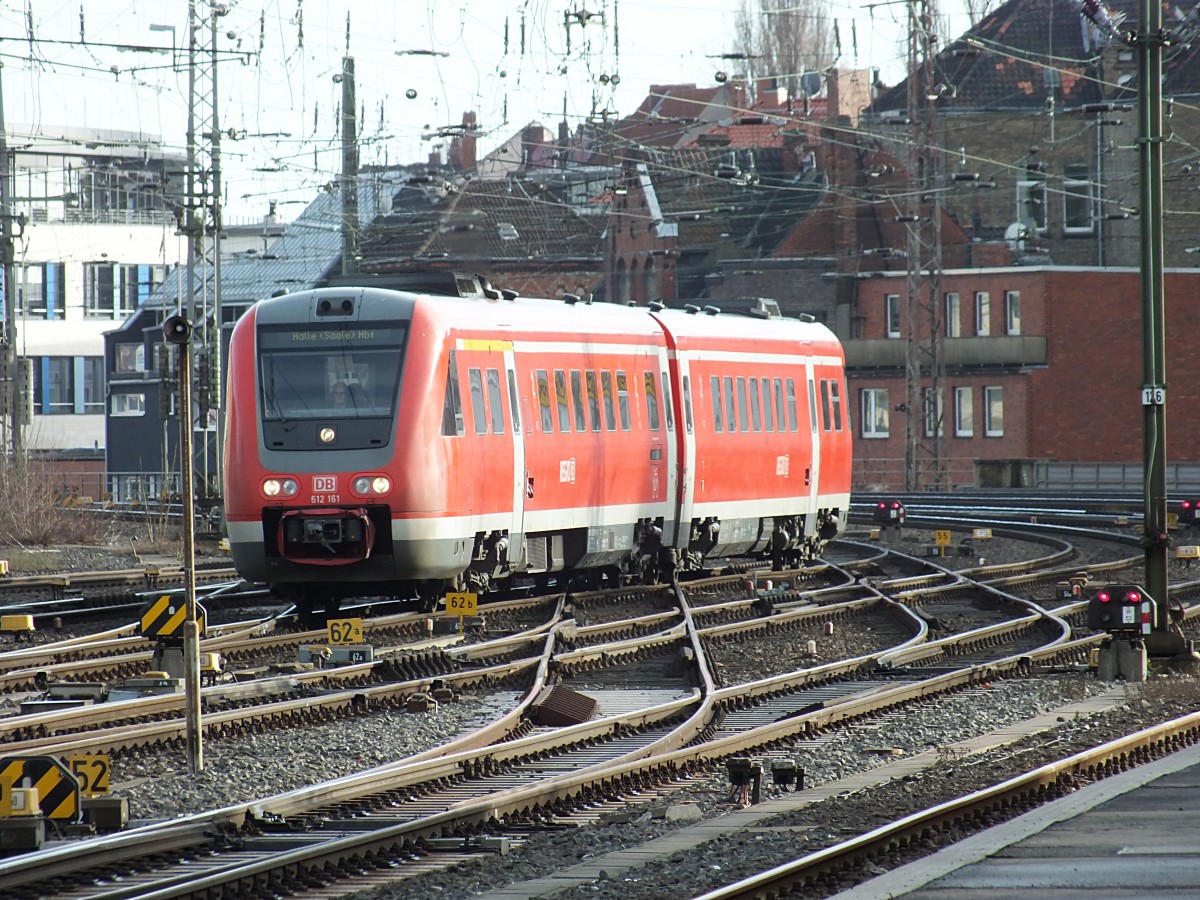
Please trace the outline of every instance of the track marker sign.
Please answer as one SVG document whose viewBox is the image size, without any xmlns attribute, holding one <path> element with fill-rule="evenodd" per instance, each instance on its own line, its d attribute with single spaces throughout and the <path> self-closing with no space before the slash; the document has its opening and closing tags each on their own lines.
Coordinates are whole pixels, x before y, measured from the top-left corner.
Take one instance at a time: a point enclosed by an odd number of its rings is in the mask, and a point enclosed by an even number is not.
<svg viewBox="0 0 1200 900">
<path fill-rule="evenodd" d="M 111 768 L 110 757 L 106 754 L 75 755 L 68 758 L 68 765 L 79 785 L 80 793 L 91 796 L 105 794 L 109 791 Z"/>
<path fill-rule="evenodd" d="M 327 624 L 327 638 L 329 643 L 337 645 L 362 643 L 363 637 L 363 626 L 361 616 L 352 618 L 329 620 Z"/>
</svg>

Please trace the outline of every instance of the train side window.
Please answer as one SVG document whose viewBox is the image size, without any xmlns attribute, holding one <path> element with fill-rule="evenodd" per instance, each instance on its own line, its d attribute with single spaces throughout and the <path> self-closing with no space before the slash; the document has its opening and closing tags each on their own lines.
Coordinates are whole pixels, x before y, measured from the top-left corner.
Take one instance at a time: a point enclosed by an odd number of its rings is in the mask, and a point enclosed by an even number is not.
<svg viewBox="0 0 1200 900">
<path fill-rule="evenodd" d="M 737 379 L 737 398 L 739 431 L 744 433 L 749 431 L 749 427 L 747 409 L 747 388 L 745 376 L 739 376 Z"/>
<path fill-rule="evenodd" d="M 736 402 L 734 390 L 734 385 L 732 376 L 726 376 L 724 379 L 724 399 L 726 411 L 726 420 L 728 424 L 728 432 L 732 434 L 736 432 Z"/>
<path fill-rule="evenodd" d="M 842 408 L 840 392 L 840 382 L 837 380 L 830 380 L 830 390 L 834 430 L 839 432 L 843 430 Z"/>
<path fill-rule="evenodd" d="M 814 382 L 810 377 L 807 382 L 808 388 L 808 403 L 811 432 L 815 434 L 817 430 L 816 395 L 815 394 Z"/>
<path fill-rule="evenodd" d="M 551 407 L 550 386 L 547 370 L 536 370 L 536 376 L 537 392 L 542 429 L 543 433 L 553 433 L 553 419 Z"/>
<path fill-rule="evenodd" d="M 514 433 L 518 434 L 521 433 L 520 406 L 519 396 L 515 371 L 512 369 L 507 369 L 507 376 L 511 414 L 512 418 Z"/>
<path fill-rule="evenodd" d="M 784 395 L 782 381 L 780 378 L 773 378 L 776 419 L 780 433 L 788 430 L 786 425 Z M 795 431 L 794 422 L 791 430 Z"/>
<path fill-rule="evenodd" d="M 673 432 L 675 427 L 671 385 L 667 371 L 661 373 L 663 404 L 667 428 L 668 432 Z"/>
<path fill-rule="evenodd" d="M 651 431 L 656 432 L 660 431 L 660 419 L 655 376 L 652 371 L 644 371 L 643 375 L 644 389 L 647 412 L 647 419 Z"/>
<path fill-rule="evenodd" d="M 762 431 L 762 421 L 760 403 L 759 385 L 757 378 L 749 378 L 749 394 L 752 424 L 753 431 L 757 433 Z"/>
<path fill-rule="evenodd" d="M 829 381 L 823 378 L 820 382 L 821 412 L 822 430 L 827 431 L 831 431 L 831 415 L 829 391 Z"/>
<path fill-rule="evenodd" d="M 465 427 L 456 362 L 456 351 L 452 349 L 449 355 L 446 390 L 444 401 L 442 428 L 441 432 L 443 436 L 459 436 L 464 434 Z"/>
<path fill-rule="evenodd" d="M 624 371 L 615 372 L 618 407 L 618 411 L 622 430 L 627 432 L 631 430 L 631 420 L 627 377 Z"/>
<path fill-rule="evenodd" d="M 798 432 L 798 427 L 796 408 L 796 403 L 795 384 L 793 379 L 789 378 L 785 381 L 786 404 L 787 408 L 788 432 Z"/>
<path fill-rule="evenodd" d="M 494 434 L 505 434 L 501 393 L 500 378 L 499 371 L 494 368 L 487 368 L 487 387 L 491 429 Z"/>
<path fill-rule="evenodd" d="M 571 424 L 569 400 L 567 390 L 566 374 L 564 370 L 555 370 L 554 381 L 557 405 L 559 430 L 563 433 L 571 433 Z"/>
<path fill-rule="evenodd" d="M 481 370 L 477 368 L 470 368 L 468 373 L 469 379 L 475 434 L 487 434 L 487 421 Z"/>
<path fill-rule="evenodd" d="M 587 431 L 586 410 L 583 394 L 583 386 L 581 373 L 577 370 L 572 370 L 570 374 L 572 395 L 574 406 L 576 431 L 583 432 Z"/>
<path fill-rule="evenodd" d="M 771 391 L 771 379 L 768 377 L 764 377 L 761 382 L 762 396 L 762 410 L 764 419 L 765 431 L 769 433 L 774 433 L 774 426 L 773 409 Z"/>
<path fill-rule="evenodd" d="M 685 426 L 688 433 L 693 433 L 692 403 L 691 399 L 690 380 L 689 376 L 684 376 L 682 380 L 683 402 L 683 409 L 685 420 Z"/>
<path fill-rule="evenodd" d="M 590 425 L 593 432 L 601 432 L 601 425 L 599 399 L 596 372 L 588 369 L 585 374 Z"/>
<path fill-rule="evenodd" d="M 722 399 L 720 383 L 720 378 L 714 374 L 710 379 L 711 398 L 713 414 L 713 428 L 715 433 L 721 433 L 724 431 L 722 409 Z"/>
<path fill-rule="evenodd" d="M 616 431 L 616 426 L 614 407 L 612 373 L 606 370 L 600 373 L 605 424 L 606 431 Z"/>
</svg>

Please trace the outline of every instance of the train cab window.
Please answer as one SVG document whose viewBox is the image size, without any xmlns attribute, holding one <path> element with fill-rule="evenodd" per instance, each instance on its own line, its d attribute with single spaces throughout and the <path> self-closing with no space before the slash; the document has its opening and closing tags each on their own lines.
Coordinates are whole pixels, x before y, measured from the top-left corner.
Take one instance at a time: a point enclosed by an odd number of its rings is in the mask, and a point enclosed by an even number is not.
<svg viewBox="0 0 1200 900">
<path fill-rule="evenodd" d="M 613 391 L 613 380 L 612 373 L 608 371 L 600 372 L 605 425 L 607 431 L 616 431 Z"/>
<path fill-rule="evenodd" d="M 571 370 L 571 389 L 574 406 L 576 431 L 583 432 L 587 431 L 587 426 L 581 373 L 577 370 Z"/>
<path fill-rule="evenodd" d="M 494 434 L 505 434 L 501 393 L 500 377 L 498 369 L 493 368 L 487 368 L 487 377 L 488 401 L 489 406 L 491 427 Z"/>
<path fill-rule="evenodd" d="M 569 401 L 567 390 L 566 374 L 564 370 L 554 370 L 554 383 L 557 405 L 559 430 L 563 433 L 571 433 L 571 422 Z"/>
<path fill-rule="evenodd" d="M 537 370 L 536 377 L 537 394 L 540 413 L 541 425 L 543 433 L 553 433 L 553 419 L 551 407 L 550 386 L 547 370 Z"/>
<path fill-rule="evenodd" d="M 769 433 L 774 433 L 774 424 L 773 409 L 771 391 L 771 378 L 765 377 L 761 380 L 762 402 L 762 409 L 764 421 L 764 430 Z"/>
<path fill-rule="evenodd" d="M 512 369 L 507 369 L 507 377 L 511 416 L 513 425 L 514 433 L 521 434 L 520 408 L 519 395 L 517 384 L 515 371 Z"/>
<path fill-rule="evenodd" d="M 481 370 L 477 368 L 470 368 L 468 372 L 474 426 L 476 434 L 487 434 L 487 420 Z"/>
<path fill-rule="evenodd" d="M 832 379 L 829 383 L 834 430 L 839 432 L 843 430 L 842 407 L 840 391 L 840 382 Z"/>
<path fill-rule="evenodd" d="M 592 432 L 601 432 L 601 422 L 596 371 L 588 370 L 585 374 L 587 393 L 589 418 Z"/>
<path fill-rule="evenodd" d="M 745 377 L 737 377 L 737 399 L 739 431 L 745 433 L 749 431 L 749 425 L 747 411 L 747 387 Z"/>
<path fill-rule="evenodd" d="M 683 403 L 683 409 L 685 420 L 685 425 L 687 433 L 693 433 L 692 403 L 690 385 L 690 377 L 685 375 L 682 379 Z"/>
<path fill-rule="evenodd" d="M 734 392 L 733 378 L 727 375 L 724 379 L 724 398 L 726 413 L 726 420 L 728 424 L 728 432 L 732 434 L 736 432 L 736 400 Z"/>
<path fill-rule="evenodd" d="M 622 371 L 615 372 L 618 410 L 622 431 L 631 431 L 631 419 L 627 375 Z"/>
<path fill-rule="evenodd" d="M 672 394 L 670 381 L 667 372 L 663 371 L 661 375 L 663 403 L 666 425 L 668 432 L 673 432 L 675 427 Z"/>
<path fill-rule="evenodd" d="M 714 375 L 710 377 L 710 384 L 713 419 L 713 428 L 715 433 L 723 433 L 722 397 L 719 377 Z"/>
<path fill-rule="evenodd" d="M 810 377 L 807 382 L 808 388 L 808 405 L 811 431 L 815 434 L 817 430 L 816 395 L 815 392 L 814 382 Z"/>
<path fill-rule="evenodd" d="M 821 416 L 822 430 L 827 431 L 831 431 L 831 415 L 829 389 L 829 382 L 823 378 L 820 382 Z"/>
<path fill-rule="evenodd" d="M 751 378 L 749 381 L 749 393 L 752 428 L 755 433 L 762 431 L 762 421 L 760 403 L 759 387 L 757 378 Z"/>
<path fill-rule="evenodd" d="M 778 423 L 778 428 L 780 432 L 785 432 L 789 430 L 786 423 L 785 412 L 785 406 L 782 380 L 779 378 L 773 378 L 774 395 L 776 419 Z M 793 426 L 790 430 L 795 431 L 794 422 Z"/>
<path fill-rule="evenodd" d="M 660 419 L 655 376 L 653 372 L 645 371 L 643 375 L 644 394 L 646 403 L 648 425 L 652 432 L 658 432 L 660 428 Z"/>
<path fill-rule="evenodd" d="M 465 430 L 456 361 L 456 350 L 451 350 L 449 356 L 446 391 L 445 393 L 441 435 L 446 436 L 456 436 L 463 435 Z"/>
<path fill-rule="evenodd" d="M 369 419 L 380 420 L 394 416 L 407 337 L 406 324 L 374 322 L 350 329 L 342 325 L 260 325 L 257 334 L 262 417 L 270 430 L 283 429 L 282 434 L 291 433 L 295 420 Z"/>
</svg>

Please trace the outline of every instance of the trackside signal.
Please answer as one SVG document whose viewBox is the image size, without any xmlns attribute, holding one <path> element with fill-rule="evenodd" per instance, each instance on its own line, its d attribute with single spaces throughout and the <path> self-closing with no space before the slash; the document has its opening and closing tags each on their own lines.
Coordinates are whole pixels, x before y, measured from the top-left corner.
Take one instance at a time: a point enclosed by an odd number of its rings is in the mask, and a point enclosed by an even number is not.
<svg viewBox="0 0 1200 900">
<path fill-rule="evenodd" d="M 1088 602 L 1088 628 L 1126 637 L 1137 637 L 1149 635 L 1155 626 L 1157 606 L 1141 586 L 1129 584 L 1119 584 L 1100 587 Z"/>
<path fill-rule="evenodd" d="M 899 501 L 893 500 L 891 501 L 881 501 L 876 505 L 875 516 L 876 522 L 882 525 L 891 525 L 896 526 L 904 524 L 905 518 L 905 506 Z"/>
</svg>

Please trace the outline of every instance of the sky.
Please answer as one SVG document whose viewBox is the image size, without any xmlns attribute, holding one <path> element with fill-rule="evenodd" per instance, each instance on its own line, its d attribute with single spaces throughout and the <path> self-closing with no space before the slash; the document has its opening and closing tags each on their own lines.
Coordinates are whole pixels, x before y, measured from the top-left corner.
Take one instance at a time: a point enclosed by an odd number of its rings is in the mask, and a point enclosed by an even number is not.
<svg viewBox="0 0 1200 900">
<path fill-rule="evenodd" d="M 446 137 L 437 130 L 460 123 L 465 110 L 477 113 L 484 153 L 534 119 L 556 131 L 565 109 L 572 130 L 592 114 L 627 115 L 639 105 L 652 84 L 715 84 L 718 70 L 734 75 L 738 64 L 719 57 L 732 49 L 738 0 L 323 0 L 224 0 L 225 14 L 217 18 L 218 98 L 225 222 L 242 224 L 262 218 L 273 200 L 282 219 L 292 219 L 322 186 L 336 180 L 341 165 L 340 76 L 344 56 L 354 57 L 361 165 L 420 162 Z M 188 91 L 187 48 L 188 0 L 0 0 L 0 84 L 7 123 L 120 129 L 158 135 L 169 150 L 186 151 Z M 842 42 L 841 68 L 878 67 L 885 83 L 903 78 L 905 51 L 904 0 L 827 0 Z M 206 53 L 212 43 L 207 0 L 195 0 L 201 28 L 197 45 Z M 947 15 L 947 34 L 961 34 L 967 19 L 958 12 Z M 582 10 L 597 14 L 583 23 L 566 13 Z"/>
</svg>

